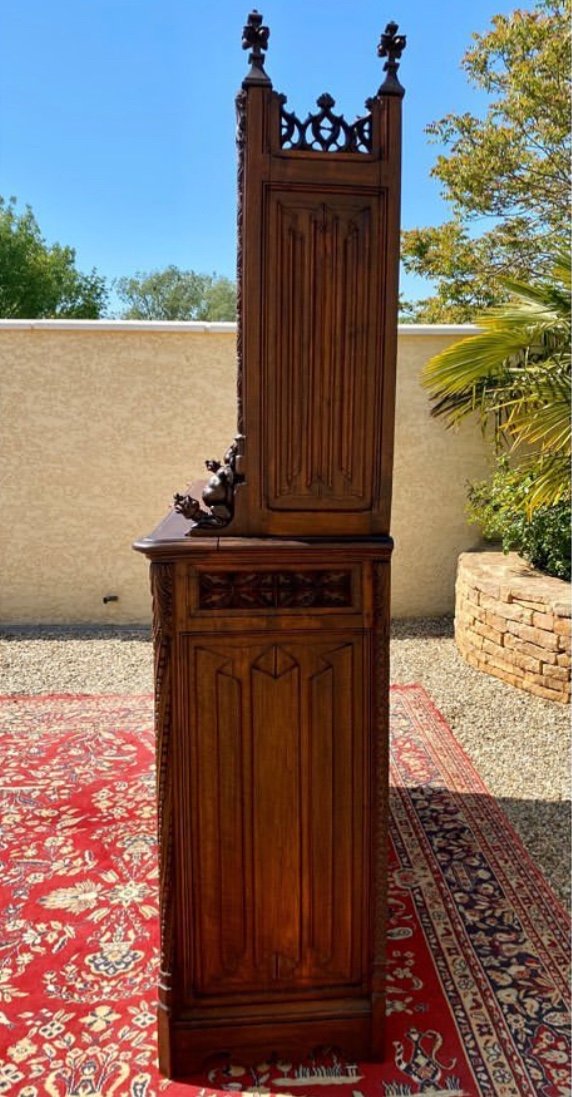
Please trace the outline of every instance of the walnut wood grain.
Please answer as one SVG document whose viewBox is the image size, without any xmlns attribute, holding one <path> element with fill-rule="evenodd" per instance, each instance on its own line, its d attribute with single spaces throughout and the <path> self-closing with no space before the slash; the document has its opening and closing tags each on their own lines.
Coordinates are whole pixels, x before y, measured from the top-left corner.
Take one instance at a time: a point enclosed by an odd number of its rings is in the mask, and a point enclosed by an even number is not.
<svg viewBox="0 0 572 1097">
<path fill-rule="evenodd" d="M 195 834 L 196 883 L 194 899 L 181 894 L 180 903 L 193 903 L 197 911 L 193 959 L 182 977 L 187 1005 L 238 987 L 244 997 L 278 985 L 285 994 L 324 987 L 364 992 L 364 943 L 362 912 L 368 908 L 369 884 L 356 867 L 362 863 L 369 773 L 365 764 L 363 710 L 363 635 L 339 629 L 326 635 L 310 631 L 302 638 L 291 632 L 259 638 L 248 635 L 191 636 L 185 640 L 184 660 L 188 670 L 189 707 L 195 714 L 189 726 L 193 795 L 181 805 L 183 831 Z M 193 877 L 190 860 L 186 878 Z"/>
</svg>

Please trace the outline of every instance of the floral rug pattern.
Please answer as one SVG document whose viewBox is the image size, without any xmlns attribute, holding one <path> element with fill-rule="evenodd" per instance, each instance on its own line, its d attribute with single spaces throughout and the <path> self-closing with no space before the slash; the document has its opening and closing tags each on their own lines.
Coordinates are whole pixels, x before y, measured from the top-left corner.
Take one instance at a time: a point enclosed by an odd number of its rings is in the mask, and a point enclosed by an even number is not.
<svg viewBox="0 0 572 1097">
<path fill-rule="evenodd" d="M 261 1064 L 218 1062 L 188 1085 L 161 1079 L 156 1069 L 155 1014 L 157 927 L 152 701 L 148 696 L 47 696 L 2 698 L 0 885 L 0 1093 L 24 1097 L 211 1097 L 222 1091 L 334 1096 L 345 1091 L 348 1097 L 519 1097 L 566 1097 L 570 1094 L 568 993 L 568 919 L 422 688 L 412 686 L 392 689 L 392 763 L 387 1052 L 384 1064 L 348 1063 L 339 1049 L 319 1049 L 300 1064 L 276 1058 Z"/>
</svg>

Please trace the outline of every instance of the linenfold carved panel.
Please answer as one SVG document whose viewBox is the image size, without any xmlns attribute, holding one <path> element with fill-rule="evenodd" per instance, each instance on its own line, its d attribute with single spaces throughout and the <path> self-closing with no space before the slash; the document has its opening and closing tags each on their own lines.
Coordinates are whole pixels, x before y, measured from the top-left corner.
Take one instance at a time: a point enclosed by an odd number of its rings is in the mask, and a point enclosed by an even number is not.
<svg viewBox="0 0 572 1097">
<path fill-rule="evenodd" d="M 254 905 L 254 964 L 262 979 L 282 982 L 294 976 L 302 961 L 302 935 L 300 931 L 303 892 L 302 837 L 303 755 L 301 709 L 301 667 L 296 657 L 285 647 L 274 644 L 263 651 L 250 666 L 251 701 L 251 726 L 253 761 L 253 823 L 252 832 L 256 898 Z"/>
<path fill-rule="evenodd" d="M 367 774 L 361 699 L 364 639 L 360 634 L 340 632 L 325 638 L 300 641 L 228 637 L 187 639 L 188 665 L 192 670 L 188 688 L 197 694 L 190 755 L 195 793 L 184 806 L 189 815 L 182 823 L 194 833 L 193 899 L 195 910 L 194 972 L 185 972 L 185 999 L 190 1001 L 239 986 L 242 993 L 266 987 L 356 986 L 359 982 L 368 881 L 353 878 L 352 865 L 362 863 Z"/>
<path fill-rule="evenodd" d="M 200 716 L 200 733 L 193 738 L 194 766 L 200 778 L 201 796 L 196 801 L 196 824 L 197 829 L 195 887 L 200 889 L 200 900 L 196 905 L 200 941 L 209 942 L 208 949 L 196 948 L 197 981 L 207 985 L 213 978 L 213 955 L 217 958 L 217 974 L 229 976 L 239 971 L 246 951 L 246 916 L 243 896 L 229 904 L 227 896 L 239 886 L 238 896 L 243 884 L 245 874 L 242 806 L 244 799 L 242 756 L 241 683 L 232 672 L 232 662 L 222 651 L 198 646 L 195 651 L 195 670 L 201 681 Z M 218 853 L 215 859 L 212 855 L 215 841 Z"/>
<path fill-rule="evenodd" d="M 263 409 L 266 432 L 265 454 L 266 502 L 271 510 L 296 509 L 362 511 L 373 506 L 373 460 L 366 458 L 380 446 L 380 439 L 375 437 L 376 375 L 376 301 L 379 273 L 371 271 L 370 254 L 378 228 L 378 200 L 363 196 L 297 194 L 277 191 L 269 196 L 268 231 L 274 242 L 272 277 L 268 277 L 266 320 L 266 362 Z"/>
</svg>

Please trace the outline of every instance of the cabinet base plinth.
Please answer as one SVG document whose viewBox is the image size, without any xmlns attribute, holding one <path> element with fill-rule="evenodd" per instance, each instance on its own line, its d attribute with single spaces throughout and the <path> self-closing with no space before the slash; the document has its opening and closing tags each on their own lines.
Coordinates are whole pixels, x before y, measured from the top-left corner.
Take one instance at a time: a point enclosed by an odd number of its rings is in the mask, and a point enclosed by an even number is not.
<svg viewBox="0 0 572 1097">
<path fill-rule="evenodd" d="M 360 1060 L 377 1061 L 383 1059 L 383 1043 L 378 1034 L 372 1032 L 372 1016 L 369 1012 L 359 1016 L 342 1016 L 334 1018 L 307 1018 L 287 1021 L 277 1017 L 260 1022 L 226 1023 L 222 1015 L 209 1027 L 191 1022 L 171 1021 L 164 1017 L 160 1026 L 159 1059 L 161 1072 L 173 1080 L 184 1081 L 208 1067 L 216 1057 L 227 1056 L 237 1064 L 246 1065 L 266 1060 L 275 1055 L 291 1058 L 296 1062 L 303 1062 L 318 1047 L 336 1047 L 349 1062 Z"/>
</svg>

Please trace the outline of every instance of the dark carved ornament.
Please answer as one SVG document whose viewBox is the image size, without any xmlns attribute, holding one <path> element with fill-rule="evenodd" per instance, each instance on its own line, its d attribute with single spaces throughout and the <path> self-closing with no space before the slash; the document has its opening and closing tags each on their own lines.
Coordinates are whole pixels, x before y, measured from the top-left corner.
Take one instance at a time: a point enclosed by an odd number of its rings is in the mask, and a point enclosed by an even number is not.
<svg viewBox="0 0 572 1097">
<path fill-rule="evenodd" d="M 358 152 L 369 153 L 372 149 L 372 133 L 371 118 L 369 114 L 349 124 L 342 116 L 332 112 L 336 102 L 327 92 L 317 99 L 317 105 L 321 110 L 315 114 L 310 113 L 303 122 L 292 112 L 287 111 L 284 106 L 287 100 L 285 95 L 280 95 L 281 147 L 291 150 L 311 150 L 329 152 Z"/>
<path fill-rule="evenodd" d="M 243 82 L 243 86 L 250 84 L 262 83 L 266 84 L 270 82 L 268 77 L 264 70 L 264 54 L 268 47 L 268 40 L 270 33 L 268 26 L 262 24 L 263 17 L 255 8 L 248 16 L 246 24 L 243 29 L 242 42 L 242 49 L 250 49 L 248 60 L 251 68 L 249 73 Z"/>
<path fill-rule="evenodd" d="M 287 571 L 255 572 L 244 570 L 231 572 L 225 571 L 203 573 L 199 574 L 199 608 L 209 610 L 247 609 L 328 608 L 352 606 L 352 571 L 332 571 L 310 570 L 302 572 Z"/>
<path fill-rule="evenodd" d="M 194 523 L 191 532 L 198 528 L 206 530 L 222 528 L 229 524 L 234 514 L 234 496 L 237 486 L 245 480 L 240 468 L 240 459 L 242 455 L 242 436 L 238 434 L 221 461 L 208 460 L 204 463 L 211 474 L 202 492 L 202 503 L 189 493 L 181 494 L 177 493 L 174 497 L 174 509 L 183 516 Z"/>
<path fill-rule="evenodd" d="M 404 89 L 399 80 L 397 74 L 399 67 L 399 61 L 406 46 L 406 36 L 398 34 L 398 23 L 390 21 L 381 36 L 377 51 L 379 58 L 387 58 L 384 68 L 387 77 L 379 90 L 378 94 L 391 94 L 404 96 Z"/>
<path fill-rule="evenodd" d="M 244 205 L 243 197 L 246 142 L 246 108 L 247 92 L 241 88 L 236 98 L 236 118 L 237 122 L 236 133 L 237 157 L 237 255 L 236 278 L 237 293 L 236 304 L 236 322 L 237 398 L 237 425 L 240 436 L 244 433 L 243 373 L 244 367 L 242 314 L 243 310 L 243 292 L 242 288 L 243 272 L 243 239 Z"/>
</svg>

